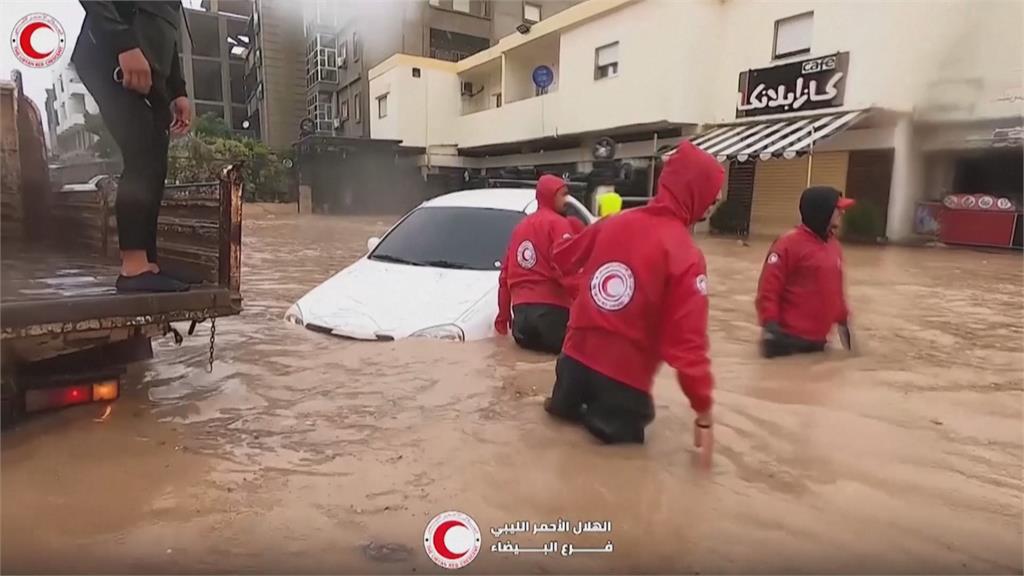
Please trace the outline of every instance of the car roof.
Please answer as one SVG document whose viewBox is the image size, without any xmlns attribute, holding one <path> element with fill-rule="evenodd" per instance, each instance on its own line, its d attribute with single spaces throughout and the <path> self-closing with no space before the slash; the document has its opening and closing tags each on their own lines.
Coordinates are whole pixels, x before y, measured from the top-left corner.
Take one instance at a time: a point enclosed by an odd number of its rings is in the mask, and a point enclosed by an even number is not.
<svg viewBox="0 0 1024 576">
<path fill-rule="evenodd" d="M 534 189 L 518 188 L 487 188 L 483 189 L 466 190 L 443 195 L 424 202 L 421 206 L 440 207 L 469 207 L 508 210 L 512 211 L 525 212 L 530 205 L 535 199 L 535 193 Z"/>
</svg>

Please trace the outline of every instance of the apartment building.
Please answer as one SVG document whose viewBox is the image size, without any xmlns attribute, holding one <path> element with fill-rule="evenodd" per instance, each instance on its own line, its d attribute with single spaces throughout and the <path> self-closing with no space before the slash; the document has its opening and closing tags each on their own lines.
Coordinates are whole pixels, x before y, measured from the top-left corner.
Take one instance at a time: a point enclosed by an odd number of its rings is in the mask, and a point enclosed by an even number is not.
<svg viewBox="0 0 1024 576">
<path fill-rule="evenodd" d="M 255 0 L 253 12 L 248 25 L 252 48 L 247 54 L 244 80 L 246 104 L 250 129 L 272 148 L 282 149 L 290 147 L 299 137 L 299 126 L 306 113 L 305 43 L 302 10 L 291 0 Z"/>
<path fill-rule="evenodd" d="M 196 116 L 212 115 L 225 121 L 227 125 L 238 132 L 254 135 L 246 100 L 245 85 L 246 60 L 250 50 L 251 38 L 248 33 L 249 21 L 253 13 L 253 0 L 204 0 L 196 7 L 183 10 L 188 23 L 179 27 L 179 54 L 188 92 L 193 101 Z"/>
<path fill-rule="evenodd" d="M 517 26 L 539 22 L 577 4 L 579 0 L 355 0 L 343 2 L 319 0 L 303 3 L 306 47 L 306 109 L 318 132 L 347 137 L 370 137 L 370 116 L 377 113 L 379 103 L 369 98 L 369 71 L 393 55 L 399 53 L 423 56 L 447 62 L 457 62 L 489 48 L 496 40 L 514 32 Z"/>
<path fill-rule="evenodd" d="M 86 129 L 85 114 L 98 114 L 98 107 L 72 66 L 67 66 L 52 73 L 53 83 L 51 88 L 46 90 L 46 100 L 45 107 L 50 137 L 50 150 L 56 155 L 69 160 L 91 158 L 93 154 L 91 148 L 97 137 Z"/>
<path fill-rule="evenodd" d="M 513 32 L 489 48 L 457 62 L 412 55 L 397 55 L 370 70 L 371 135 L 425 150 L 419 162 L 427 175 L 454 171 L 467 176 L 512 166 L 572 166 L 584 172 L 594 167 L 593 145 L 605 135 L 617 141 L 616 159 L 633 167 L 646 167 L 649 180 L 664 149 L 687 137 L 716 156 L 728 167 L 727 195 L 742 203 L 753 234 L 775 234 L 796 222 L 797 196 L 807 184 L 831 184 L 880 209 L 890 240 L 912 238 L 918 205 L 956 187 L 985 187 L 1020 200 L 1020 149 L 1004 150 L 1021 144 L 1024 4 L 994 0 L 978 11 L 968 0 L 938 3 L 802 0 L 763 2 L 752 0 L 590 0 L 535 23 L 526 33 Z M 988 156 L 989 172 L 1010 176 L 972 179 L 956 175 L 966 156 Z"/>
</svg>

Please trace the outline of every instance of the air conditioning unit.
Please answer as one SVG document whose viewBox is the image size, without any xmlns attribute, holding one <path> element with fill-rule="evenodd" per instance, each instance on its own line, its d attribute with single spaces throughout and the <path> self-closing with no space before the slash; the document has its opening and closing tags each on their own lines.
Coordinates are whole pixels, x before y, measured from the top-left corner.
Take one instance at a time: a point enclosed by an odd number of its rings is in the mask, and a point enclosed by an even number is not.
<svg viewBox="0 0 1024 576">
<path fill-rule="evenodd" d="M 461 95 L 470 97 L 474 96 L 474 86 L 472 82 L 463 82 L 462 84 Z"/>
</svg>

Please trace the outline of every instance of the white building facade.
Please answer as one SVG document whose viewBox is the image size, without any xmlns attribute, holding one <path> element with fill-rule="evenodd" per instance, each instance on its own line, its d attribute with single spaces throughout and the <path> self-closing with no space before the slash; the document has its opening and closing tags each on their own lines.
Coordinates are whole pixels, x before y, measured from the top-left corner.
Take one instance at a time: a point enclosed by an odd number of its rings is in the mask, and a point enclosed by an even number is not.
<svg viewBox="0 0 1024 576">
<path fill-rule="evenodd" d="M 50 144 L 61 157 L 91 157 L 91 145 L 96 141 L 97 137 L 85 128 L 85 114 L 99 114 L 99 108 L 71 65 L 53 73 L 53 90 L 55 97 L 53 111 L 56 115 L 56 141 Z"/>
<path fill-rule="evenodd" d="M 728 168 L 727 194 L 743 207 L 751 234 L 775 234 L 796 222 L 797 198 L 807 184 L 829 184 L 876 208 L 887 238 L 897 241 L 912 239 L 919 203 L 971 187 L 1019 196 L 1020 148 L 1001 148 L 1019 141 L 1024 107 L 1024 3 L 1008 0 L 922 2 L 797 0 L 590 0 L 543 20 L 458 64 L 398 54 L 370 71 L 371 136 L 425 149 L 421 161 L 425 174 L 448 169 L 483 171 L 512 166 L 572 166 L 584 171 L 593 167 L 592 144 L 605 135 L 617 141 L 616 157 L 637 168 L 647 167 L 652 182 L 658 152 L 686 137 L 719 158 Z M 1007 177 L 969 178 L 964 163 L 974 162 Z"/>
</svg>

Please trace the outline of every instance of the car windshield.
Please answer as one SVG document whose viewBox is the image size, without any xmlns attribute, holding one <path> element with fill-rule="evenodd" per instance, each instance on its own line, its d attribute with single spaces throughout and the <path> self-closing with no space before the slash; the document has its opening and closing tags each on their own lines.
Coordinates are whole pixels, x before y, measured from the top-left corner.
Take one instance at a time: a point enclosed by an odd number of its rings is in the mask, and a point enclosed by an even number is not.
<svg viewBox="0 0 1024 576">
<path fill-rule="evenodd" d="M 500 262 L 505 251 L 512 231 L 525 214 L 510 210 L 464 207 L 423 207 L 415 210 L 387 235 L 372 253 L 369 259 L 404 264 L 459 269 L 482 270 L 498 270 L 494 262 Z"/>
</svg>

